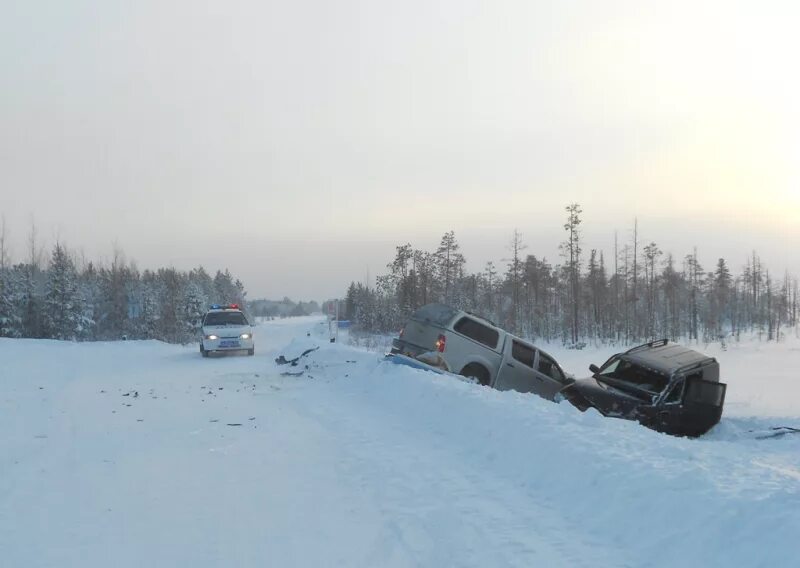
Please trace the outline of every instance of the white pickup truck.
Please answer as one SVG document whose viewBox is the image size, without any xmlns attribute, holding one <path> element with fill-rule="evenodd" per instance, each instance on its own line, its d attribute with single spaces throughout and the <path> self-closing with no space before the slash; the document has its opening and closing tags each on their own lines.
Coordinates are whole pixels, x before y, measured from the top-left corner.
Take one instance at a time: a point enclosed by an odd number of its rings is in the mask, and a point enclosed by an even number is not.
<svg viewBox="0 0 800 568">
<path fill-rule="evenodd" d="M 482 317 L 440 304 L 428 304 L 414 312 L 400 334 L 399 339 L 394 339 L 391 354 L 404 355 L 450 372 L 472 378 L 481 384 L 501 390 L 515 390 L 521 392 L 531 392 L 552 400 L 560 390 L 574 381 L 566 375 L 553 358 L 530 343 L 503 330 Z"/>
</svg>

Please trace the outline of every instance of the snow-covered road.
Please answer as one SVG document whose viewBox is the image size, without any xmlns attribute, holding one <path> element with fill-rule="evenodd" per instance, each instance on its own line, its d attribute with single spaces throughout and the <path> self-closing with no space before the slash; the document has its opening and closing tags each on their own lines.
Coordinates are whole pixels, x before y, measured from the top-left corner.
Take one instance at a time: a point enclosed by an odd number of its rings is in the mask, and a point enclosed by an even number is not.
<svg viewBox="0 0 800 568">
<path fill-rule="evenodd" d="M 753 432 L 773 424 L 800 425 L 799 389 L 786 374 L 775 377 L 785 394 L 766 395 L 752 380 L 752 370 L 780 352 L 782 364 L 800 370 L 798 343 L 716 352 L 730 386 L 724 422 L 702 440 L 678 439 L 528 395 L 490 390 L 446 377 L 385 363 L 375 354 L 325 342 L 327 328 L 314 318 L 270 322 L 258 328 L 256 356 L 202 359 L 194 348 L 147 342 L 84 344 L 0 339 L 0 565 L 12 567 L 59 566 L 668 566 L 680 565 L 795 566 L 800 549 L 800 436 L 758 441 Z M 272 360 L 278 353 L 295 356 L 314 343 L 322 348 L 303 359 L 310 367 L 301 378 L 284 376 Z M 609 353 L 557 353 L 567 370 L 580 373 L 589 357 L 596 362 Z"/>
</svg>

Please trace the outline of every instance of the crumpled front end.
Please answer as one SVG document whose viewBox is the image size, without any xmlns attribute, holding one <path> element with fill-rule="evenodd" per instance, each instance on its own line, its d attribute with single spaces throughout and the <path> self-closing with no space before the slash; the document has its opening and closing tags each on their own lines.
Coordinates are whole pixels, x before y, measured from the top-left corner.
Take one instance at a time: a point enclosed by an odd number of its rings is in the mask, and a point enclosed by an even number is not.
<svg viewBox="0 0 800 568">
<path fill-rule="evenodd" d="M 595 408 L 602 414 L 606 416 L 632 419 L 638 407 L 646 403 L 640 399 L 618 390 L 607 386 L 593 378 L 588 378 L 575 381 L 561 390 L 560 394 L 574 406 L 583 412 L 591 408 Z"/>
</svg>

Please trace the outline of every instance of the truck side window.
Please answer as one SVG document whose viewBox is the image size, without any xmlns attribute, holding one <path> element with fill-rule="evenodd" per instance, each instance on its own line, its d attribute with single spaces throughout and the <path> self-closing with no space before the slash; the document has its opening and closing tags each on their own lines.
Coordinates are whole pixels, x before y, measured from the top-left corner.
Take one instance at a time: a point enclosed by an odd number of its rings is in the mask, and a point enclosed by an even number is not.
<svg viewBox="0 0 800 568">
<path fill-rule="evenodd" d="M 499 332 L 468 317 L 464 317 L 457 322 L 454 326 L 455 331 L 495 350 L 499 340 Z"/>
<path fill-rule="evenodd" d="M 665 400 L 665 404 L 678 403 L 682 401 L 683 390 L 685 381 L 681 380 L 674 385 L 670 393 Z"/>
<path fill-rule="evenodd" d="M 535 351 L 532 348 L 518 341 L 513 340 L 512 345 L 512 357 L 516 360 L 533 369 Z"/>
<path fill-rule="evenodd" d="M 539 355 L 538 371 L 560 382 L 564 382 L 565 378 L 562 372 L 553 359 L 540 352 Z"/>
</svg>

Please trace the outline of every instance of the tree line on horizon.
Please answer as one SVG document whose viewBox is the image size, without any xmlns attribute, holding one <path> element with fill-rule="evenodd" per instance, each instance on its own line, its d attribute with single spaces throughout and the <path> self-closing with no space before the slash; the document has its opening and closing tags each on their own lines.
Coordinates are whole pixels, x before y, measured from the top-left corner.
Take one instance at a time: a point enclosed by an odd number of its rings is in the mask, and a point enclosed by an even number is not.
<svg viewBox="0 0 800 568">
<path fill-rule="evenodd" d="M 280 318 L 306 316 L 319 312 L 321 309 L 317 301 L 312 300 L 307 302 L 301 301 L 296 302 L 285 296 L 282 300 L 270 300 L 265 298 L 249 300 L 248 305 L 249 313 L 256 317 L 271 318 Z"/>
<path fill-rule="evenodd" d="M 707 343 L 740 338 L 742 333 L 753 333 L 768 340 L 779 340 L 786 328 L 798 328 L 800 294 L 797 278 L 786 273 L 776 278 L 754 252 L 748 254 L 739 272 L 734 274 L 723 257 L 708 271 L 699 263 L 696 249 L 680 258 L 661 250 L 655 242 L 641 242 L 636 220 L 631 240 L 620 245 L 616 239 L 610 262 L 602 251 L 587 248 L 580 231 L 582 209 L 576 202 L 566 206 L 565 239 L 560 245 L 560 263 L 550 263 L 546 258 L 524 253 L 527 248 L 519 231 L 513 231 L 504 268 L 487 261 L 482 271 L 470 273 L 465 269 L 466 260 L 452 230 L 444 234 L 437 249 L 431 252 L 413 248 L 411 244 L 397 245 L 395 256 L 384 274 L 377 277 L 374 286 L 353 281 L 348 288 L 344 300 L 344 315 L 361 331 L 396 334 L 414 310 L 428 303 L 439 302 L 480 315 L 517 334 L 534 340 L 557 341 L 578 349 L 588 342 L 632 344 L 663 338 Z"/>
<path fill-rule="evenodd" d="M 245 307 L 245 290 L 243 284 L 228 271 L 217 271 L 213 278 L 202 266 L 185 272 L 170 268 L 139 271 L 134 263 L 127 261 L 121 251 L 115 249 L 110 263 L 104 264 L 80 259 L 59 242 L 54 245 L 47 261 L 37 243 L 33 229 L 28 244 L 28 256 L 24 262 L 12 264 L 8 255 L 4 226 L 0 231 L 0 337 L 81 340 L 155 339 L 173 343 L 186 343 L 199 339 L 202 317 L 212 303 L 237 303 Z"/>
</svg>

